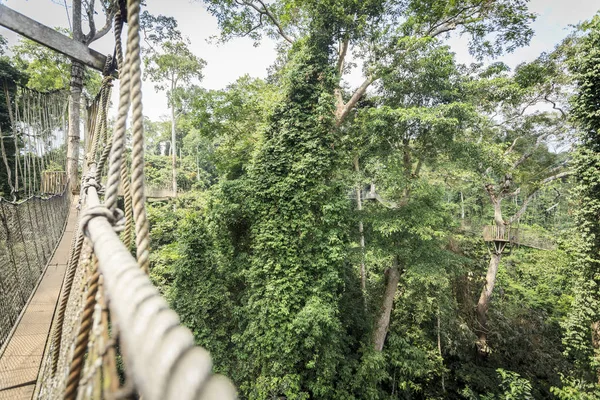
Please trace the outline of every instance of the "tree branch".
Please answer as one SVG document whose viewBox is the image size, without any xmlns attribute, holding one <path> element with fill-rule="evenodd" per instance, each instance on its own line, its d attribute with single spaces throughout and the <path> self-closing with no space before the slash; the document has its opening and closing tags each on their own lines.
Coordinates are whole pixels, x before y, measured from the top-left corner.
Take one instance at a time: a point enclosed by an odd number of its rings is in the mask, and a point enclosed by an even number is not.
<svg viewBox="0 0 600 400">
<path fill-rule="evenodd" d="M 540 96 L 536 96 L 528 102 L 526 104 L 518 113 L 507 119 L 499 123 L 493 125 L 493 127 L 499 127 L 508 123 L 524 115 L 528 108 L 534 105 L 540 100 Z"/>
<path fill-rule="evenodd" d="M 547 133 L 541 134 L 537 137 L 536 142 L 532 149 L 531 149 L 527 152 L 523 153 L 523 154 L 513 165 L 513 169 L 518 167 L 524 162 L 531 157 L 537 148 L 542 144 L 544 140 L 556 132 L 560 127 L 557 127 L 557 128 Z"/>
<path fill-rule="evenodd" d="M 98 31 L 97 32 L 93 38 L 90 43 L 95 41 L 101 38 L 107 34 L 111 29 L 112 28 L 112 24 L 115 12 L 114 11 L 109 9 L 110 10 L 106 10 L 106 21 L 104 26 Z"/>
<path fill-rule="evenodd" d="M 543 99 L 552 104 L 553 109 L 557 110 L 561 113 L 562 117 L 562 118 L 566 118 L 567 115 L 566 114 L 561 108 L 556 106 L 556 102 L 553 101 L 549 99 L 547 94 L 543 97 L 545 98 Z"/>
<path fill-rule="evenodd" d="M 347 52 L 349 45 L 349 40 L 347 37 L 341 44 L 338 60 L 336 65 L 336 69 L 341 77 L 342 73 L 343 75 L 344 62 Z"/>
<path fill-rule="evenodd" d="M 568 176 L 573 174 L 573 171 L 567 171 L 548 177 L 541 181 L 539 185 L 524 201 L 520 209 L 510 218 L 509 223 L 511 224 L 520 219 L 525 212 L 529 204 L 539 190 L 545 185 L 551 182 Z"/>
<path fill-rule="evenodd" d="M 365 93 L 367 89 L 375 80 L 374 75 L 369 75 L 361 85 L 354 93 L 348 102 L 344 105 L 336 110 L 336 126 L 340 126 L 344 119 Z"/>
<path fill-rule="evenodd" d="M 90 28 L 90 32 L 85 36 L 84 41 L 88 45 L 95 41 L 100 39 L 108 33 L 112 27 L 113 19 L 116 11 L 114 6 L 104 7 L 104 12 L 106 16 L 106 20 L 104 26 L 97 32 L 94 19 L 94 0 L 87 4 L 86 11 L 88 18 L 88 23 Z"/>
<path fill-rule="evenodd" d="M 256 0 L 261 4 L 262 8 L 258 7 L 254 4 L 252 0 L 248 1 L 249 0 L 243 0 L 244 4 L 249 6 L 258 12 L 262 15 L 266 15 L 276 27 L 281 37 L 291 44 L 293 44 L 294 40 L 284 32 L 283 28 L 281 24 L 275 17 L 262 0 Z"/>
<path fill-rule="evenodd" d="M 427 31 L 426 35 L 431 37 L 435 37 L 441 34 L 451 31 L 455 29 L 460 25 L 464 24 L 468 20 L 483 10 L 478 9 L 479 7 L 484 5 L 485 1 L 481 1 L 480 3 L 470 6 L 459 9 L 455 14 L 432 25 Z M 462 13 L 467 11 L 472 10 L 471 12 L 461 16 Z"/>
<path fill-rule="evenodd" d="M 84 43 L 90 44 L 96 33 L 96 30 L 94 18 L 94 14 L 95 0 L 86 1 L 85 11 L 87 15 L 89 28 L 90 30 L 88 34 L 84 36 Z"/>
<path fill-rule="evenodd" d="M 522 138 L 521 136 L 520 136 L 516 138 L 511 145 L 505 152 L 504 154 L 505 156 L 510 154 L 513 151 L 516 144 L 518 140 Z"/>
</svg>

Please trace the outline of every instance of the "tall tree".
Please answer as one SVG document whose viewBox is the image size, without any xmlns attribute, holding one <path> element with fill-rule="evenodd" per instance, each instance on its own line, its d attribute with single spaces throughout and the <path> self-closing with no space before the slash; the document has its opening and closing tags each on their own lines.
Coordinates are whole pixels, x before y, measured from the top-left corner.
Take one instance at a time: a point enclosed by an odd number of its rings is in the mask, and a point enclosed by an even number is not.
<svg viewBox="0 0 600 400">
<path fill-rule="evenodd" d="M 540 189 L 569 175 L 568 159 L 565 155 L 551 150 L 550 145 L 558 147 L 562 143 L 568 143 L 570 130 L 565 109 L 565 89 L 569 79 L 564 75 L 563 48 L 558 48 L 552 55 L 543 55 L 534 62 L 518 66 L 513 76 L 509 75 L 505 66 L 497 63 L 481 73 L 472 83 L 471 89 L 475 98 L 483 94 L 481 101 L 475 101 L 483 115 L 471 136 L 471 146 L 480 147 L 482 157 L 475 160 L 475 168 L 481 175 L 481 184 L 492 206 L 497 238 L 503 239 L 511 225 L 517 225 Z M 487 355 L 490 351 L 488 344 L 487 314 L 506 242 L 497 241 L 492 250 L 483 288 L 476 307 L 478 340 L 477 345 L 480 355 Z M 508 219 L 503 213 L 503 201 L 520 197 L 522 201 Z"/>
<path fill-rule="evenodd" d="M 72 0 L 72 36 L 74 40 L 89 46 L 90 44 L 106 35 L 111 29 L 113 22 L 113 18 L 117 11 L 118 6 L 117 3 L 109 0 L 99 0 L 105 17 L 105 24 L 99 29 L 96 28 L 95 18 L 97 13 L 95 0 Z M 78 164 L 79 158 L 80 128 L 81 120 L 80 115 L 84 73 L 85 69 L 83 64 L 73 59 L 71 65 L 70 88 L 69 117 L 69 134 L 67 154 L 67 175 L 72 189 L 75 190 L 78 183 Z M 84 12 L 86 17 L 88 25 L 88 33 L 84 34 L 82 26 Z"/>
<path fill-rule="evenodd" d="M 176 173 L 177 162 L 176 107 L 181 103 L 182 97 L 181 89 L 195 80 L 202 80 L 202 70 L 206 64 L 204 60 L 194 55 L 189 49 L 190 40 L 184 40 L 174 41 L 168 40 L 158 44 L 158 48 L 151 52 L 147 53 L 145 59 L 146 73 L 150 80 L 156 83 L 155 88 L 157 91 L 166 90 L 171 114 L 171 143 L 170 148 L 172 159 L 172 191 L 177 194 L 177 171 Z"/>
<path fill-rule="evenodd" d="M 579 141 L 573 162 L 577 181 L 575 189 L 576 201 L 576 211 L 575 216 L 578 235 L 573 235 L 575 239 L 574 252 L 576 256 L 575 269 L 577 278 L 573 312 L 565 323 L 566 333 L 564 341 L 569 355 L 576 361 L 577 369 L 574 373 L 574 378 L 597 383 L 591 388 L 597 393 L 600 389 L 600 222 L 600 69 L 600 15 L 596 15 L 588 22 L 582 25 L 583 36 L 576 48 L 576 54 L 570 61 L 570 67 L 575 76 L 577 90 L 572 102 L 572 112 L 574 121 L 580 132 Z"/>
<path fill-rule="evenodd" d="M 401 65 L 388 71 L 382 78 L 375 96 L 367 100 L 371 106 L 357 109 L 357 122 L 363 133 L 357 141 L 355 164 L 363 163 L 363 177 L 371 184 L 365 200 L 377 200 L 371 205 L 366 207 L 371 216 L 370 225 L 373 231 L 370 238 L 381 251 L 389 252 L 390 264 L 385 270 L 385 287 L 383 291 L 382 301 L 375 319 L 373 334 L 373 348 L 377 351 L 382 351 L 391 322 L 390 318 L 402 271 L 410 270 L 412 261 L 419 259 L 416 254 L 426 247 L 435 247 L 435 232 L 443 223 L 439 206 L 434 199 L 435 187 L 422 178 L 424 170 L 436 163 L 439 157 L 453 150 L 452 141 L 461 136 L 467 123 L 474 118 L 475 112 L 473 105 L 465 103 L 460 93 L 460 73 L 447 46 L 441 46 L 435 41 L 422 41 L 411 55 L 406 57 Z M 406 214 L 430 207 L 430 215 L 418 221 Z M 419 240 L 409 240 L 410 232 Z"/>
</svg>

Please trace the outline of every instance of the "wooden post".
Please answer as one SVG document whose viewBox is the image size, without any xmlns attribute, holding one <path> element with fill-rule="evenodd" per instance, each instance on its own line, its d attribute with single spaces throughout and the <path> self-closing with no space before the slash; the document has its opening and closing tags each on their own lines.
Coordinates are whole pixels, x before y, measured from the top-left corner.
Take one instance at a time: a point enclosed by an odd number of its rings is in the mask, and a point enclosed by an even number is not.
<svg viewBox="0 0 600 400">
<path fill-rule="evenodd" d="M 0 25 L 5 27 L 17 33 L 67 56 L 83 64 L 99 71 L 102 71 L 106 62 L 106 57 L 100 53 L 87 47 L 86 45 L 78 41 L 72 39 L 28 17 L 0 4 Z"/>
</svg>

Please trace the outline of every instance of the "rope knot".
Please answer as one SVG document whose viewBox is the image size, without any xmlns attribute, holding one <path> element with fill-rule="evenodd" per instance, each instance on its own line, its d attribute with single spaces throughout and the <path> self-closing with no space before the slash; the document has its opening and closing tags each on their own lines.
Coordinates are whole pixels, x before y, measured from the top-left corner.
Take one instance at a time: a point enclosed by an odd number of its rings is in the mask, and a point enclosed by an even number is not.
<svg viewBox="0 0 600 400">
<path fill-rule="evenodd" d="M 89 187 L 94 187 L 98 193 L 100 196 L 100 194 L 103 190 L 104 189 L 102 185 L 96 181 L 95 176 L 89 173 L 84 177 L 82 187 L 83 193 L 87 194 L 87 191 Z"/>
<path fill-rule="evenodd" d="M 87 227 L 91 220 L 98 217 L 102 217 L 106 218 L 113 228 L 116 233 L 119 233 L 123 231 L 125 227 L 125 220 L 123 211 L 119 209 L 112 211 L 104 205 L 99 205 L 88 208 L 84 211 L 81 217 L 80 228 L 87 237 Z"/>
</svg>

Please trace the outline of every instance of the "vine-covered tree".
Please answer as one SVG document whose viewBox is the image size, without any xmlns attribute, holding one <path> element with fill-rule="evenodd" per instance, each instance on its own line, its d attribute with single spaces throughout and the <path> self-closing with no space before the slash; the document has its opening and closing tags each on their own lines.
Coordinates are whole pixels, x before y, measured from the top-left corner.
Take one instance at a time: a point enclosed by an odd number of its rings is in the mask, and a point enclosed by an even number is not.
<svg viewBox="0 0 600 400">
<path fill-rule="evenodd" d="M 577 233 L 574 240 L 574 270 L 576 274 L 575 296 L 573 310 L 565 324 L 566 331 L 565 340 L 567 354 L 575 360 L 576 369 L 571 377 L 570 388 L 558 393 L 563 399 L 571 395 L 581 398 L 591 398 L 600 391 L 600 225 L 600 114 L 598 105 L 600 101 L 600 72 L 597 68 L 600 64 L 600 16 L 596 15 L 592 20 L 582 26 L 583 36 L 578 43 L 575 56 L 570 59 L 570 67 L 574 74 L 577 90 L 572 102 L 572 114 L 574 121 L 580 132 L 578 145 L 573 162 L 577 182 L 574 192 L 576 196 L 576 209 L 575 216 Z"/>
</svg>

